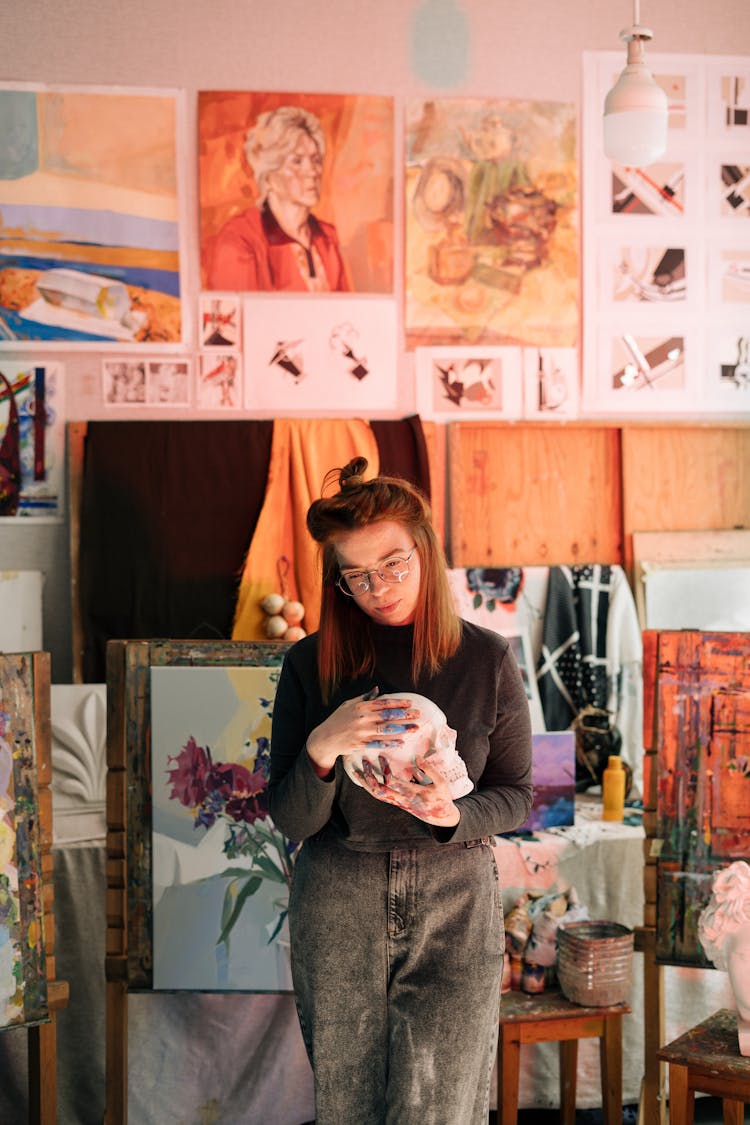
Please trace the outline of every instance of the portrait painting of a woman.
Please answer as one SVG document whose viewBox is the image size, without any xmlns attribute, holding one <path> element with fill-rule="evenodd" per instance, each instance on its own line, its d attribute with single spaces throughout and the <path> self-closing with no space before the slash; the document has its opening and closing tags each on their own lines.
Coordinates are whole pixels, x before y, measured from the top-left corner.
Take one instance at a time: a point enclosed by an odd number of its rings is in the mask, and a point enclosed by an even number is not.
<svg viewBox="0 0 750 1125">
<path fill-rule="evenodd" d="M 341 106 L 322 105 L 318 113 L 311 109 L 312 97 L 288 95 L 277 104 L 249 94 L 247 121 L 236 111 L 228 121 L 225 107 L 235 108 L 237 96 L 201 94 L 201 206 L 203 286 L 210 290 L 253 291 L 341 292 L 384 289 L 392 252 L 385 242 L 392 230 L 385 192 L 382 203 L 363 208 L 355 202 L 362 189 L 352 171 L 356 158 L 361 179 L 364 116 L 354 103 L 387 99 L 337 99 Z M 378 159 L 378 142 L 370 160 L 375 195 L 393 175 L 389 160 Z"/>
</svg>

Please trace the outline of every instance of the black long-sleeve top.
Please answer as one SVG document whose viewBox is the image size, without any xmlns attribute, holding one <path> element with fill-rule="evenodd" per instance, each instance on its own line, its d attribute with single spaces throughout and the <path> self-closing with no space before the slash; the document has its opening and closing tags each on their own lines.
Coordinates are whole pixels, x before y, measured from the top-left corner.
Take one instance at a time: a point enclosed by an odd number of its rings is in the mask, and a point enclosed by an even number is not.
<svg viewBox="0 0 750 1125">
<path fill-rule="evenodd" d="M 507 641 L 498 634 L 463 620 L 460 648 L 435 676 L 421 675 L 415 684 L 411 668 L 413 626 L 372 626 L 377 656 L 374 674 L 346 682 L 327 706 L 322 703 L 317 668 L 317 634 L 304 638 L 286 653 L 274 704 L 268 805 L 274 822 L 290 839 L 301 840 L 323 831 L 353 850 L 377 851 L 460 842 L 513 830 L 526 820 L 532 804 L 530 715 L 520 671 Z M 382 694 L 408 695 L 410 691 L 432 699 L 446 715 L 448 724 L 457 731 L 456 749 L 464 759 L 475 790 L 455 802 L 461 813 L 458 826 L 447 828 L 428 825 L 404 811 L 377 800 L 348 778 L 338 758 L 333 779 L 318 778 L 305 748 L 307 735 L 345 700 L 363 694 L 376 685 Z"/>
</svg>

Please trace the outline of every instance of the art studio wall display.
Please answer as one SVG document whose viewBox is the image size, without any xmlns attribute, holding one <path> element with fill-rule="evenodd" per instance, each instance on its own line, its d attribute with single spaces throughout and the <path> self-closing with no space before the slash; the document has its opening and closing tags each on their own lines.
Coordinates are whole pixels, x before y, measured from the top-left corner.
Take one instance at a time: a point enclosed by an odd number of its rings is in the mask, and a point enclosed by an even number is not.
<svg viewBox="0 0 750 1125">
<path fill-rule="evenodd" d="M 583 214 L 584 340 L 583 406 L 587 414 L 614 413 L 641 416 L 713 413 L 733 417 L 750 413 L 750 214 L 750 136 L 744 104 L 750 79 L 750 58 L 685 55 L 649 55 L 649 66 L 669 98 L 668 148 L 662 158 L 646 168 L 630 169 L 609 161 L 602 152 L 600 104 L 621 69 L 621 57 L 615 52 L 584 52 L 583 174 L 588 185 Z"/>
<path fill-rule="evenodd" d="M 181 256 L 177 146 L 182 127 L 182 103 L 175 92 L 163 91 L 31 86 L 0 83 L 0 348 L 32 341 L 36 344 L 90 343 L 99 346 L 130 344 L 173 345 L 183 339 L 181 308 Z"/>
<path fill-rule="evenodd" d="M 578 185 L 575 106 L 565 103 L 469 98 L 411 99 L 406 110 L 405 236 L 406 241 L 405 315 L 407 346 L 501 345 L 576 346 L 578 335 Z"/>
<path fill-rule="evenodd" d="M 396 349 L 397 326 L 395 302 L 390 298 L 293 295 L 294 296 L 244 298 L 243 325 L 245 378 L 245 408 L 272 411 L 278 415 L 345 411 L 355 416 L 372 411 L 396 409 L 398 392 Z"/>
<path fill-rule="evenodd" d="M 389 293 L 393 291 L 393 98 L 378 96 L 281 92 L 200 91 L 198 101 L 201 285 L 208 290 Z M 304 230 L 299 231 L 300 213 L 304 216 Z"/>
<path fill-rule="evenodd" d="M 577 348 L 527 348 L 523 348 L 523 360 L 524 396 L 523 415 L 525 419 L 552 421 L 559 419 L 571 419 L 577 417 L 579 401 L 579 353 Z"/>
<path fill-rule="evenodd" d="M 420 417 L 443 421 L 486 418 L 490 420 L 519 419 L 523 412 L 522 352 L 520 348 L 472 347 L 456 347 L 418 348 L 416 354 L 417 399 Z"/>
<path fill-rule="evenodd" d="M 0 359 L 0 519 L 57 519 L 63 515 L 65 476 L 65 423 L 63 366 L 56 362 L 5 362 Z"/>
</svg>

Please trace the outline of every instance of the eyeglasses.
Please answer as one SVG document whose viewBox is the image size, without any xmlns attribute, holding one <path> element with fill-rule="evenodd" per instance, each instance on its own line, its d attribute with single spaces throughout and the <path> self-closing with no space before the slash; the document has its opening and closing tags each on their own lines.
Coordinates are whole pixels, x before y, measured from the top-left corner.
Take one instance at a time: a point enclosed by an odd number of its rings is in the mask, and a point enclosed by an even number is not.
<svg viewBox="0 0 750 1125">
<path fill-rule="evenodd" d="M 388 584 L 397 584 L 405 580 L 409 574 L 409 563 L 416 549 L 416 544 L 405 557 L 393 556 L 387 559 L 376 568 L 369 570 L 360 570 L 341 575 L 338 579 L 337 584 L 344 594 L 354 597 L 363 596 L 372 590 L 371 575 L 376 574 L 384 582 Z"/>
</svg>

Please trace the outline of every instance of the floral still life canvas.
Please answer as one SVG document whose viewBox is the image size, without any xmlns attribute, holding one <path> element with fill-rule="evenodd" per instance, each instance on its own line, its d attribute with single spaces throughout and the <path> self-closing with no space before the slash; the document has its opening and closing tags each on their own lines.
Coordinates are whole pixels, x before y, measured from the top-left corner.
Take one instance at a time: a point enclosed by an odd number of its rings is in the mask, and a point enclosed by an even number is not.
<svg viewBox="0 0 750 1125">
<path fill-rule="evenodd" d="M 292 990 L 285 926 L 289 888 L 298 845 L 286 838 L 273 824 L 268 812 L 266 787 L 269 773 L 271 718 L 279 667 L 226 667 L 152 668 L 153 914 L 153 980 L 155 989 L 274 992 Z"/>
<path fill-rule="evenodd" d="M 412 99 L 406 111 L 406 334 L 408 347 L 469 344 L 576 346 L 578 330 L 578 195 L 575 106 L 566 103 L 468 98 Z"/>
</svg>

